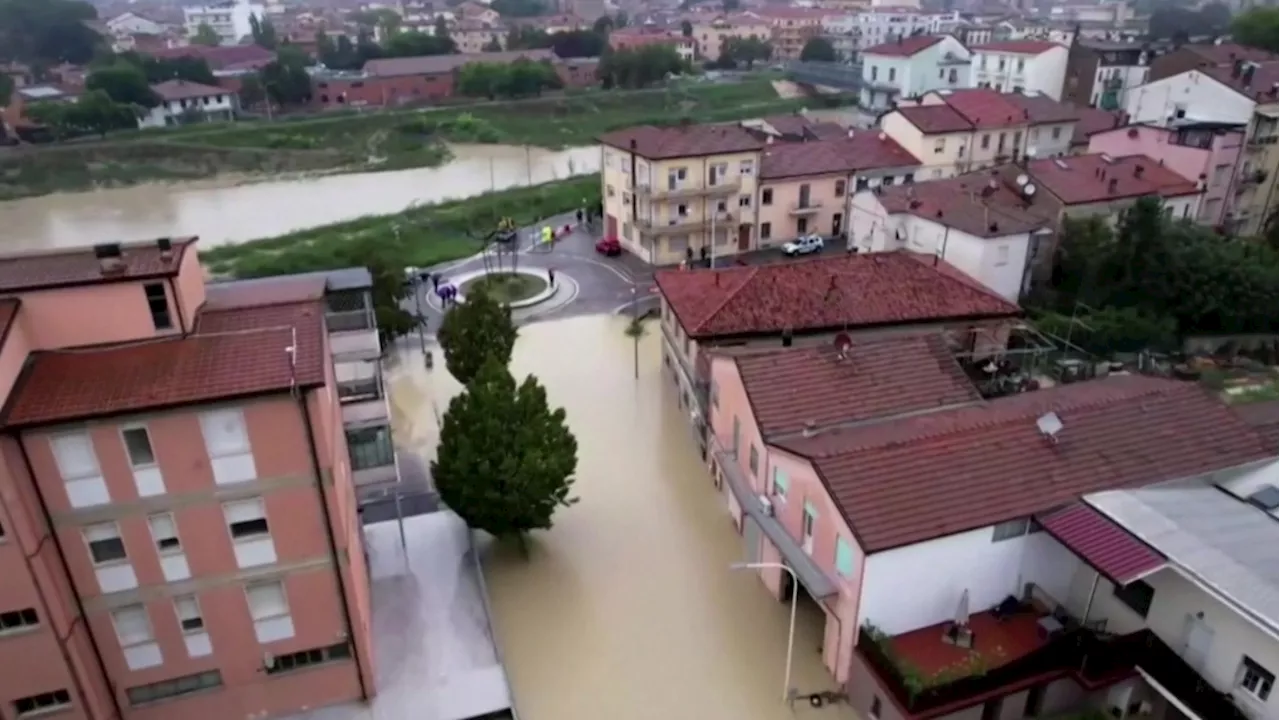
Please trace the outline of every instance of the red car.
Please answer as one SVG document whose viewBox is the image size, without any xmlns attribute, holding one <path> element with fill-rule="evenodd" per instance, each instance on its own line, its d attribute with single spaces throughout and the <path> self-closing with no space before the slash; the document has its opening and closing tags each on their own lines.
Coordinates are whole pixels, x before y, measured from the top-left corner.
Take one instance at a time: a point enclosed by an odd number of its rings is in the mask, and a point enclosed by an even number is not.
<svg viewBox="0 0 1280 720">
<path fill-rule="evenodd" d="M 616 237 L 610 237 L 598 241 L 595 245 L 595 250 L 599 253 L 607 257 L 616 257 L 622 254 L 622 248 L 619 241 Z"/>
</svg>

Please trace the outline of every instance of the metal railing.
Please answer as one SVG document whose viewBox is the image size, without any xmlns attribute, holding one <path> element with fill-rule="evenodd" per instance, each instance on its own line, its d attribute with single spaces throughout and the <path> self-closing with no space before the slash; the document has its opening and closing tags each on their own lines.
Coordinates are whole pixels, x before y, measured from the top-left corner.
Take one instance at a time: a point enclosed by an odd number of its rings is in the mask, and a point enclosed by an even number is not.
<svg viewBox="0 0 1280 720">
<path fill-rule="evenodd" d="M 395 464 L 394 448 L 389 427 L 374 427 L 347 431 L 346 435 L 349 454 L 353 472 Z"/>
<path fill-rule="evenodd" d="M 339 401 L 344 402 L 357 402 L 376 399 L 382 397 L 381 385 L 376 377 L 340 381 L 336 382 Z"/>
<path fill-rule="evenodd" d="M 372 313 L 366 309 L 345 311 L 333 311 L 327 312 L 325 318 L 326 326 L 329 332 L 337 332 L 367 330 L 374 330 L 375 324 Z"/>
</svg>

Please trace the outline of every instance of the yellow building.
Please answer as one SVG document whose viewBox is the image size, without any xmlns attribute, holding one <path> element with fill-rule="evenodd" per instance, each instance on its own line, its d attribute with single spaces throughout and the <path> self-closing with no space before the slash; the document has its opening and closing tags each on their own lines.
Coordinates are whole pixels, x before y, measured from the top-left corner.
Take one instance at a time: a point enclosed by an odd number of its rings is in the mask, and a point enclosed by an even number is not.
<svg viewBox="0 0 1280 720">
<path fill-rule="evenodd" d="M 1280 162 L 1280 154 L 1277 149 L 1278 105 L 1273 103 L 1256 105 L 1246 135 L 1246 141 L 1237 182 L 1238 195 L 1235 209 L 1236 233 L 1245 236 L 1262 235 L 1276 230 L 1269 228 L 1269 223 L 1274 224 L 1277 211 L 1277 167 Z"/>
<path fill-rule="evenodd" d="M 703 14 L 685 16 L 691 22 L 698 57 L 707 60 L 719 60 L 726 41 L 731 38 L 754 38 L 771 42 L 772 28 L 768 21 L 752 15 L 739 15 L 719 16 L 709 20 Z"/>
<path fill-rule="evenodd" d="M 713 254 L 712 236 L 714 226 L 714 255 L 718 257 L 753 248 L 754 210 L 758 173 L 765 142 L 738 125 L 686 125 L 677 127 L 638 126 L 601 136 L 602 195 L 606 237 L 616 237 L 627 250 L 652 264 L 667 265 L 689 258 L 699 259 Z"/>
</svg>

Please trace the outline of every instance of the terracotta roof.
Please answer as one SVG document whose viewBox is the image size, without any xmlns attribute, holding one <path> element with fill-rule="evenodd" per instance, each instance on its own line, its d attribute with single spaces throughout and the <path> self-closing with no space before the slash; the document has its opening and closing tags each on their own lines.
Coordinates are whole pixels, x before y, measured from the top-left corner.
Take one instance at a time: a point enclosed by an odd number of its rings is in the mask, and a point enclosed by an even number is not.
<svg viewBox="0 0 1280 720">
<path fill-rule="evenodd" d="M 975 52 L 993 52 L 1034 55 L 1038 55 L 1056 48 L 1066 50 L 1065 46 L 1048 41 L 1026 40 L 1012 40 L 1010 41 L 997 42 L 974 46 L 969 49 Z"/>
<path fill-rule="evenodd" d="M 881 188 L 876 196 L 888 213 L 907 213 L 979 237 L 1002 237 L 1055 227 L 1055 219 L 1043 215 L 1025 204 L 1020 197 L 1003 183 L 996 180 L 996 186 L 992 187 L 990 177 L 975 173 L 942 180 Z"/>
<path fill-rule="evenodd" d="M 906 120 L 926 134 L 961 132 L 972 130 L 972 125 L 966 118 L 946 104 L 937 105 L 908 107 L 899 107 L 895 110 L 902 115 Z"/>
<path fill-rule="evenodd" d="M 410 75 L 450 73 L 467 64 L 474 62 L 497 63 L 512 63 L 519 59 L 528 59 L 533 61 L 556 60 L 556 56 L 553 51 L 544 49 L 475 54 L 458 54 L 375 59 L 367 61 L 362 70 L 369 75 L 381 77 L 393 77 Z"/>
<path fill-rule="evenodd" d="M 856 337 L 842 358 L 832 344 L 792 348 L 774 348 L 738 354 L 734 357 L 754 416 L 764 436 L 801 432 L 809 423 L 818 428 L 980 401 L 981 397 L 954 358 L 940 333 L 911 336 Z"/>
<path fill-rule="evenodd" d="M 1274 101 L 1277 97 L 1276 84 L 1280 76 L 1280 63 L 1274 61 L 1259 63 L 1252 67 L 1252 73 L 1247 76 L 1243 73 L 1237 77 L 1233 77 L 1234 70 L 1230 65 L 1203 69 L 1203 72 L 1252 100 L 1259 101 Z"/>
<path fill-rule="evenodd" d="M 178 79 L 173 79 L 151 86 L 151 90 L 164 101 L 171 101 L 207 97 L 217 95 L 227 95 L 230 91 L 224 88 Z"/>
<path fill-rule="evenodd" d="M 1072 145 L 1088 145 L 1090 136 L 1096 133 L 1122 126 L 1126 115 L 1121 111 L 1108 111 L 1089 107 L 1084 108 L 1076 108 L 1077 117 L 1072 139 Z"/>
<path fill-rule="evenodd" d="M 956 111 L 969 122 L 974 129 L 997 129 L 1027 124 L 1031 122 L 1030 111 L 1021 104 L 1021 97 L 1011 93 L 1006 94 L 990 89 L 975 88 L 948 92 L 944 94 L 940 93 L 947 105 Z"/>
<path fill-rule="evenodd" d="M 862 170 L 920 165 L 921 161 L 887 135 L 874 131 L 852 131 L 852 138 L 846 134 L 838 138 L 800 142 L 778 142 L 767 146 L 762 154 L 760 178 L 764 180 L 834 173 L 848 173 Z"/>
<path fill-rule="evenodd" d="M 696 338 L 779 333 L 788 328 L 795 332 L 887 326 L 970 318 L 1015 317 L 1021 313 L 1018 307 L 980 286 L 905 251 L 822 257 L 807 260 L 709 270 L 670 270 L 657 272 L 655 282 L 689 336 Z"/>
<path fill-rule="evenodd" d="M 1247 424 L 1254 428 L 1271 447 L 1280 447 L 1280 403 L 1275 400 L 1265 401 L 1234 404 L 1230 406 L 1233 412 Z"/>
<path fill-rule="evenodd" d="M 212 47 L 199 45 L 190 45 L 182 47 L 158 49 L 148 54 L 158 58 L 194 57 L 204 59 L 213 70 L 245 69 L 260 68 L 274 61 L 277 56 L 274 52 L 256 45 L 237 45 Z"/>
<path fill-rule="evenodd" d="M 0 292 L 8 293 L 111 282 L 166 278 L 176 276 L 184 253 L 195 244 L 195 237 L 173 240 L 171 256 L 165 260 L 156 242 L 121 244 L 123 268 L 105 276 L 92 247 L 79 247 L 62 250 L 0 255 Z"/>
<path fill-rule="evenodd" d="M 1133 535 L 1093 509 L 1082 503 L 1076 503 L 1046 514 L 1037 516 L 1037 520 L 1046 531 L 1092 567 L 1119 585 L 1127 585 L 1165 567 L 1165 558 Z"/>
<path fill-rule="evenodd" d="M 1185 45 L 1182 49 L 1196 55 L 1202 62 L 1202 66 L 1215 66 L 1224 65 L 1229 66 L 1237 60 L 1257 62 L 1264 62 L 1276 60 L 1276 54 L 1264 50 L 1231 43 L 1223 43 L 1218 45 Z"/>
<path fill-rule="evenodd" d="M 319 386 L 325 382 L 325 362 L 323 305 L 317 301 L 201 313 L 195 333 L 187 337 L 92 349 L 38 352 L 32 355 L 5 408 L 4 424 L 11 427 L 64 422 L 289 390 L 292 386 Z M 296 368 L 292 367 L 287 349 L 295 343 L 296 330 Z"/>
<path fill-rule="evenodd" d="M 1030 124 L 1045 124 L 1070 122 L 1076 120 L 1078 113 L 1073 107 L 1054 100 L 1046 95 L 1039 93 L 1032 95 L 1017 93 L 1011 93 L 1002 96 L 1011 104 L 1022 109 L 1024 117 Z"/>
<path fill-rule="evenodd" d="M 943 36 L 913 36 L 874 46 L 860 51 L 860 55 L 874 55 L 886 57 L 909 57 L 937 44 L 943 40 Z"/>
<path fill-rule="evenodd" d="M 636 154 L 649 159 L 661 159 L 744 152 L 759 150 L 764 147 L 764 143 L 739 125 L 719 124 L 715 125 L 684 125 L 668 127 L 641 125 L 608 133 L 597 138 L 602 143 L 619 149 L 628 150 L 632 141 L 636 142 Z"/>
<path fill-rule="evenodd" d="M 1097 202 L 1111 199 L 1157 195 L 1168 198 L 1198 193 L 1197 185 L 1149 157 L 1142 155 L 1112 157 L 1103 153 L 1055 158 L 1043 158 L 1026 163 L 1026 172 L 1041 188 L 1049 191 L 1067 205 Z"/>
<path fill-rule="evenodd" d="M 1276 447 L 1266 445 L 1223 404 L 1192 383 L 1126 374 L 995 399 L 977 407 L 937 412 L 895 421 L 869 424 L 776 443 L 777 447 L 812 459 L 826 487 L 866 552 L 876 552 L 1029 516 L 1078 500 L 1084 494 L 1189 476 L 1276 456 Z M 1054 442 L 1039 433 L 1037 419 L 1050 412 L 1056 413 L 1063 425 Z"/>
<path fill-rule="evenodd" d="M 1042 94 L 1002 93 L 986 88 L 968 89 L 930 92 L 929 96 L 942 100 L 941 104 L 897 108 L 906 119 L 925 133 L 943 133 L 985 129 L 997 129 L 1025 125 L 1072 122 L 1079 114 L 1074 108 L 1056 101 Z"/>
</svg>

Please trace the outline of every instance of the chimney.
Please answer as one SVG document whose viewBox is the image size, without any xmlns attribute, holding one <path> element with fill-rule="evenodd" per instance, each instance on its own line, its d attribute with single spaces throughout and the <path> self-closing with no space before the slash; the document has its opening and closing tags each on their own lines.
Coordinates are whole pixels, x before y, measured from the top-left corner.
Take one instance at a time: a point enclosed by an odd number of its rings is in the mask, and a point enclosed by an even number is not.
<svg viewBox="0 0 1280 720">
<path fill-rule="evenodd" d="M 173 256 L 172 247 L 172 242 L 170 238 L 165 237 L 157 239 L 156 243 L 162 260 L 167 261 L 172 260 Z"/>
<path fill-rule="evenodd" d="M 118 243 L 109 243 L 94 245 L 94 253 L 99 262 L 100 270 L 103 275 L 108 275 L 118 273 L 123 271 L 125 267 L 122 255 L 121 245 Z"/>
<path fill-rule="evenodd" d="M 792 332 L 790 328 L 784 328 L 782 335 L 782 347 L 791 347 L 793 341 Z"/>
<path fill-rule="evenodd" d="M 1118 180 L 1117 178 L 1111 178 L 1108 182 L 1108 190 L 1109 194 L 1115 194 L 1117 190 Z"/>
</svg>

